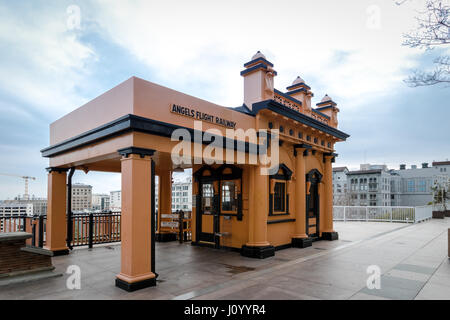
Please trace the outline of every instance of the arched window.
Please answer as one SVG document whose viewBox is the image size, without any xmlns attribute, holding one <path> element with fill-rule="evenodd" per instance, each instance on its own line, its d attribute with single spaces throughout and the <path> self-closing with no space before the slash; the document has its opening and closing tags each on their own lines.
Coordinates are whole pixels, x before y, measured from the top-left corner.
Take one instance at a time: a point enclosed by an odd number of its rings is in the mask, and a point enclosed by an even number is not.
<svg viewBox="0 0 450 320">
<path fill-rule="evenodd" d="M 242 169 L 232 165 L 225 164 L 215 169 L 209 166 L 205 166 L 194 173 L 195 180 L 200 182 L 200 184 L 204 189 L 200 190 L 200 193 L 202 201 L 201 205 L 204 210 L 218 213 L 221 215 L 235 215 L 239 221 L 242 220 Z"/>
<path fill-rule="evenodd" d="M 242 184 L 242 169 L 238 167 L 224 164 L 217 169 L 217 175 L 220 180 L 220 213 L 223 214 L 237 215 L 238 220 L 242 220 L 242 208 L 241 204 L 242 202 L 241 190 Z"/>
<path fill-rule="evenodd" d="M 285 164 L 281 164 L 277 173 L 269 176 L 269 215 L 289 215 L 289 184 L 292 176 L 292 172 Z"/>
</svg>

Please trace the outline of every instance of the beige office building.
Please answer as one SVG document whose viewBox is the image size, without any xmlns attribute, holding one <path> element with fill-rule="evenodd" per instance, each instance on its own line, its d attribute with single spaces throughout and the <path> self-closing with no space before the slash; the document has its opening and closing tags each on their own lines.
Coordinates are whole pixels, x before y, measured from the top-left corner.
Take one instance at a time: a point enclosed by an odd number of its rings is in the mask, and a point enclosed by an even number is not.
<svg viewBox="0 0 450 320">
<path fill-rule="evenodd" d="M 86 210 L 90 210 L 92 206 L 92 186 L 83 184 L 73 184 L 72 189 L 72 211 L 75 212 L 82 212 Z"/>
</svg>

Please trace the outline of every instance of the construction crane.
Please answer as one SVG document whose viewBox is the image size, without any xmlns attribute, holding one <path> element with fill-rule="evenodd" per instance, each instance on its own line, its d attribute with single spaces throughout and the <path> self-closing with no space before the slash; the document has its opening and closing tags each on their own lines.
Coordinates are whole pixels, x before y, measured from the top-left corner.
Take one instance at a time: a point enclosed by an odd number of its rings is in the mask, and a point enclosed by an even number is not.
<svg viewBox="0 0 450 320">
<path fill-rule="evenodd" d="M 0 173 L 0 175 L 6 176 L 17 177 L 24 179 L 25 185 L 24 199 L 27 200 L 29 200 L 28 188 L 29 180 L 36 180 L 36 178 L 35 177 L 27 176 L 23 176 L 14 174 Z"/>
</svg>

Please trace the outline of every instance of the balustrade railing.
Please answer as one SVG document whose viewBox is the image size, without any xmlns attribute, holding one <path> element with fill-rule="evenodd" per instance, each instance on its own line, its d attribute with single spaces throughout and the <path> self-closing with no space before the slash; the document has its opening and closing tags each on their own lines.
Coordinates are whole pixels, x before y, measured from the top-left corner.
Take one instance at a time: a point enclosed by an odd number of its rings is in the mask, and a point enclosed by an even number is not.
<svg viewBox="0 0 450 320">
<path fill-rule="evenodd" d="M 76 213 L 72 214 L 72 227 L 73 237 L 72 246 L 89 246 L 91 249 L 95 244 L 121 242 L 121 212 L 106 212 L 104 213 Z M 33 236 L 27 244 L 38 247 L 44 247 L 46 240 L 46 215 L 38 216 L 16 215 L 4 215 L 0 217 L 0 232 L 6 233 L 9 232 L 18 232 L 22 231 L 32 233 Z"/>
<path fill-rule="evenodd" d="M 333 206 L 333 220 L 338 221 L 369 221 L 394 222 L 415 223 L 432 218 L 432 206 L 411 207 L 389 206 Z"/>
</svg>

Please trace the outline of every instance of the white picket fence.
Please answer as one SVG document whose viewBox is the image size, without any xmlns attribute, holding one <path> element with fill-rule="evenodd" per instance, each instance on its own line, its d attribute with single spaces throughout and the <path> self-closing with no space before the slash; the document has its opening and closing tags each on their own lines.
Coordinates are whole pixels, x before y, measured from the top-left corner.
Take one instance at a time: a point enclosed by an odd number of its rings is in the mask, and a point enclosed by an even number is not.
<svg viewBox="0 0 450 320">
<path fill-rule="evenodd" d="M 409 207 L 391 206 L 333 206 L 333 221 L 368 221 L 391 222 L 415 223 L 432 218 L 432 206 Z"/>
</svg>

